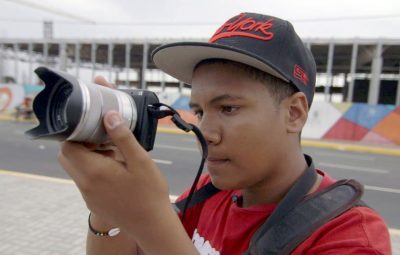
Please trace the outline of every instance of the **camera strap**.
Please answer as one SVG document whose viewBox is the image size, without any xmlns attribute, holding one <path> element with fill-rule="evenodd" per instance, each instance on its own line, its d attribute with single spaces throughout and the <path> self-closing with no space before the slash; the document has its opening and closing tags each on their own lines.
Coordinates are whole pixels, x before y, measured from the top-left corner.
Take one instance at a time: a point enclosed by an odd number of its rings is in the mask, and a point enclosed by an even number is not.
<svg viewBox="0 0 400 255">
<path fill-rule="evenodd" d="M 183 120 L 180 115 L 175 109 L 168 105 L 161 103 L 155 103 L 148 108 L 151 115 L 155 118 L 160 119 L 171 115 L 171 119 L 176 126 L 180 129 L 186 132 L 192 131 L 196 136 L 201 145 L 202 153 L 201 162 L 190 190 L 187 199 L 185 199 L 185 203 L 183 208 L 181 221 L 183 221 L 190 202 L 192 198 L 202 173 L 204 167 L 205 161 L 208 155 L 208 146 L 206 141 L 199 128 L 194 125 Z M 166 107 L 166 110 L 160 110 L 160 107 Z"/>
</svg>

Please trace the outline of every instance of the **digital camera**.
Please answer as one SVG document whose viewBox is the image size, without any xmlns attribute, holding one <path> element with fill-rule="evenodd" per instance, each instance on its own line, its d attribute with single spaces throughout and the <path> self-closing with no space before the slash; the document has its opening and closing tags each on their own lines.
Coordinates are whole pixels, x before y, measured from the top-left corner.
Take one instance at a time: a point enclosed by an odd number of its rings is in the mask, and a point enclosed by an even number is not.
<svg viewBox="0 0 400 255">
<path fill-rule="evenodd" d="M 67 73 L 45 67 L 39 67 L 34 71 L 44 83 L 45 87 L 35 98 L 33 104 L 33 110 L 39 122 L 38 126 L 27 131 L 26 134 L 34 139 L 49 139 L 61 141 L 67 140 L 72 141 L 87 142 L 97 144 L 105 144 L 111 142 L 106 133 L 103 123 L 103 117 L 105 113 L 111 110 L 118 111 L 127 125 L 143 148 L 148 151 L 152 149 L 154 145 L 158 119 L 151 116 L 151 110 L 158 110 L 157 105 L 159 101 L 155 93 L 145 90 L 134 89 L 122 90 L 118 90 L 94 84 L 82 82 L 71 75 Z"/>
</svg>

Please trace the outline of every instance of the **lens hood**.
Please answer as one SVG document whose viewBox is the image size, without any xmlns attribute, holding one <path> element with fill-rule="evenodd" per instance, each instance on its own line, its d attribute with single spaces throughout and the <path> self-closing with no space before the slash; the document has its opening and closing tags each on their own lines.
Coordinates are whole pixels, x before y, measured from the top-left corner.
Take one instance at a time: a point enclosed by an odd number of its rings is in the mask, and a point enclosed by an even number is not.
<svg viewBox="0 0 400 255">
<path fill-rule="evenodd" d="M 33 102 L 33 110 L 39 122 L 38 126 L 25 132 L 26 135 L 33 139 L 41 139 L 64 140 L 69 136 L 70 136 L 79 122 L 82 114 L 82 95 L 79 90 L 80 87 L 77 79 L 70 74 L 46 67 L 40 67 L 34 70 L 38 77 L 44 82 L 45 87 L 35 98 Z"/>
</svg>

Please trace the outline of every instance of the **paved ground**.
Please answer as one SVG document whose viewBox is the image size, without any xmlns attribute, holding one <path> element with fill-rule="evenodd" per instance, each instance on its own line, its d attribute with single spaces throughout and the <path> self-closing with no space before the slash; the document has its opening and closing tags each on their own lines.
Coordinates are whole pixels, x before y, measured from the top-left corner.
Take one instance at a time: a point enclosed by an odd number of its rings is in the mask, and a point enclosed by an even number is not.
<svg viewBox="0 0 400 255">
<path fill-rule="evenodd" d="M 72 182 L 33 176 L 0 172 L 0 185 L 1 189 L 0 204 L 0 225 L 2 229 L 0 233 L 0 255 L 74 255 L 85 254 L 85 238 L 87 226 L 87 218 L 88 212 L 80 196 L 80 193 Z"/>
<path fill-rule="evenodd" d="M 3 255 L 48 255 L 64 255 L 75 254 L 73 255 L 85 254 L 85 237 L 87 229 L 87 220 L 88 212 L 78 190 L 70 180 L 39 175 L 0 170 L 0 224 L 2 231 L 0 231 L 0 254 Z M 391 235 L 393 247 L 393 254 L 400 255 L 400 230 L 396 229 L 391 229 Z M 395 153 L 399 151 L 397 148 L 381 148 L 382 152 Z M 357 148 L 352 147 L 348 149 L 355 151 Z M 338 148 L 343 145 L 337 144 Z M 333 146 L 331 142 L 329 146 Z"/>
<path fill-rule="evenodd" d="M 3 229 L 0 233 L 0 254 L 5 255 L 76 255 L 85 254 L 85 245 L 84 241 L 87 229 L 87 221 L 88 211 L 84 205 L 79 192 L 72 181 L 61 179 L 18 173 L 0 171 L 0 185 L 2 192 L 0 199 L 0 225 Z M 396 230 L 391 233 L 393 249 L 393 254 L 400 255 L 400 232 Z"/>
</svg>

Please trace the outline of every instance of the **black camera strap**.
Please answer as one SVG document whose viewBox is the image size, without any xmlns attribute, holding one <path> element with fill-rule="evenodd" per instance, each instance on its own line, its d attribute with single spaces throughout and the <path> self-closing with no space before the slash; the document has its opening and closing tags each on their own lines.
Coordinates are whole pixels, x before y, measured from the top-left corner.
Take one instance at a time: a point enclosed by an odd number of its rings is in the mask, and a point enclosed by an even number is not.
<svg viewBox="0 0 400 255">
<path fill-rule="evenodd" d="M 155 118 L 160 119 L 171 115 L 171 119 L 176 126 L 180 129 L 186 132 L 190 132 L 191 130 L 195 134 L 201 145 L 202 151 L 202 156 L 200 165 L 186 200 L 184 206 L 182 213 L 182 222 L 185 218 L 186 212 L 188 207 L 196 188 L 204 167 L 205 161 L 208 155 L 208 146 L 206 141 L 199 128 L 194 125 L 183 120 L 178 112 L 170 106 L 162 103 L 155 103 L 157 104 L 149 105 L 148 109 L 151 115 Z M 165 110 L 159 110 L 162 106 L 168 108 Z"/>
</svg>

